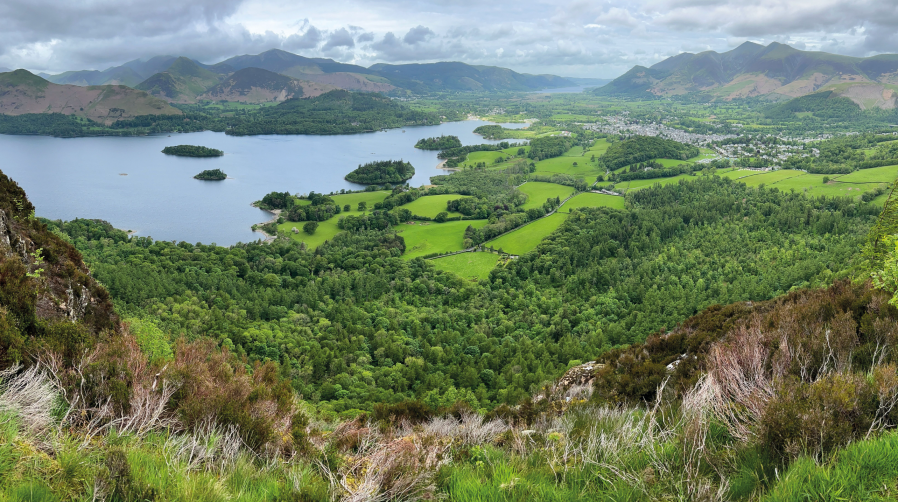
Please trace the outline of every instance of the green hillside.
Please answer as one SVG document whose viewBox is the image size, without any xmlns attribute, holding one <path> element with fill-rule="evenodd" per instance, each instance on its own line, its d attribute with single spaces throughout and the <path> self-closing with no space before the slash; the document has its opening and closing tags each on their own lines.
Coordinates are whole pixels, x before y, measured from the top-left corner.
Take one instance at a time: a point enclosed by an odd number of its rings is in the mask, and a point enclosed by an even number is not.
<svg viewBox="0 0 898 502">
<path fill-rule="evenodd" d="M 187 58 L 181 57 L 176 60 L 166 71 L 153 75 L 135 87 L 152 95 L 172 101 L 190 102 L 210 88 L 219 83 L 220 79 L 219 75 L 203 68 L 193 61 Z"/>
</svg>

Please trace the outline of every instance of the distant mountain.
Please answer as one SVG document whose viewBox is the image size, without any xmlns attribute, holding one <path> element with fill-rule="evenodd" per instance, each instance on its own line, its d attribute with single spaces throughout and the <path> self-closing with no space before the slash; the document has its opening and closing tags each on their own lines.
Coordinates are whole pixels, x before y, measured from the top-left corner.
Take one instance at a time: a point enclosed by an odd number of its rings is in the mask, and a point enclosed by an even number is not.
<svg viewBox="0 0 898 502">
<path fill-rule="evenodd" d="M 144 79 L 145 79 L 157 73 L 168 70 L 179 58 L 175 56 L 165 55 L 167 56 L 156 56 L 145 60 L 139 59 L 133 60 L 122 65 L 133 70 Z"/>
<path fill-rule="evenodd" d="M 3 73 L 12 71 L 11 69 L 4 67 L 0 67 L 0 73 Z"/>
<path fill-rule="evenodd" d="M 202 99 L 234 101 L 254 103 L 280 101 L 296 97 L 314 97 L 335 89 L 337 87 L 297 79 L 259 68 L 249 67 L 238 70 L 229 76 L 222 82 L 209 89 L 198 98 Z"/>
<path fill-rule="evenodd" d="M 82 116 L 106 124 L 140 115 L 175 115 L 183 113 L 162 100 L 151 96 L 144 92 L 120 85 L 86 86 L 64 85 L 55 84 L 22 69 L 0 74 L 0 114 L 15 115 L 30 113 L 58 113 Z"/>
<path fill-rule="evenodd" d="M 197 97 L 221 81 L 222 76 L 203 67 L 188 58 L 182 57 L 175 60 L 165 71 L 155 74 L 136 86 L 136 88 L 147 92 L 152 95 L 172 102 L 187 103 L 195 102 Z"/>
<path fill-rule="evenodd" d="M 103 71 L 91 70 L 69 71 L 54 75 L 41 73 L 40 76 L 53 83 L 85 86 L 92 85 L 103 85 L 110 84 L 134 87 L 155 73 L 167 70 L 178 58 L 171 56 L 157 56 L 145 61 L 141 60 L 134 60 L 117 67 L 111 67 Z"/>
<path fill-rule="evenodd" d="M 508 69 L 489 66 L 475 66 L 457 62 L 440 62 L 438 63 L 395 65 L 383 64 L 375 64 L 368 69 L 381 77 L 385 77 L 394 85 L 415 91 L 525 91 L 575 86 L 572 81 L 553 75 L 537 75 L 521 74 Z"/>
<path fill-rule="evenodd" d="M 120 66 L 101 71 L 70 71 L 55 75 L 40 74 L 52 83 L 61 84 L 66 84 L 83 86 L 112 84 L 113 85 L 125 85 L 133 87 L 140 83 L 144 78 L 132 69 L 124 66 Z"/>
<path fill-rule="evenodd" d="M 317 58 L 308 58 L 277 49 L 273 49 L 260 54 L 237 56 L 211 66 L 210 70 L 224 73 L 251 67 L 259 68 L 303 80 L 326 84 L 342 89 L 373 92 L 388 92 L 396 88 L 389 80 L 375 75 L 367 68 L 356 65 L 340 63 L 331 59 Z"/>
<path fill-rule="evenodd" d="M 696 54 L 685 53 L 674 56 L 649 67 L 637 66 L 608 84 L 596 90 L 596 94 L 608 96 L 667 96 L 694 93 L 703 93 L 719 99 L 766 96 L 777 100 L 802 96 L 819 91 L 832 90 L 864 107 L 894 107 L 892 86 L 898 83 L 898 55 L 881 55 L 868 58 L 858 58 L 821 52 L 803 51 L 775 42 L 767 46 L 746 42 L 735 49 L 724 53 L 709 51 Z"/>
<path fill-rule="evenodd" d="M 568 79 L 552 75 L 532 75 L 518 73 L 508 69 L 488 66 L 475 66 L 457 62 L 397 65 L 378 64 L 367 68 L 323 58 L 309 58 L 273 48 L 260 54 L 235 56 L 215 64 L 207 65 L 184 57 L 162 56 L 136 60 L 102 71 L 90 70 L 65 72 L 57 75 L 41 74 L 49 81 L 61 84 L 84 85 L 121 84 L 138 88 L 173 102 L 191 102 L 235 72 L 249 68 L 256 68 L 319 84 L 320 91 L 332 87 L 365 92 L 390 92 L 402 89 L 413 92 L 452 91 L 528 91 L 582 85 L 601 85 L 604 81 L 597 79 Z M 197 68 L 205 70 L 209 73 L 198 72 Z"/>
</svg>

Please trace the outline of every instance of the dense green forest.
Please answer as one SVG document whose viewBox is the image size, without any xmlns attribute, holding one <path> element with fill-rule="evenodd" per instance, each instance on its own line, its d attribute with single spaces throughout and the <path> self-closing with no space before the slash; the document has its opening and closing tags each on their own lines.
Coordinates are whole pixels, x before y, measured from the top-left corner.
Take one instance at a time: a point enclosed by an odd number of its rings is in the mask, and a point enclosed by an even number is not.
<svg viewBox="0 0 898 502">
<path fill-rule="evenodd" d="M 295 243 L 278 241 L 270 245 L 249 244 L 226 248 L 130 238 L 100 222 L 47 223 L 64 234 L 76 228 L 71 237 L 116 300 L 117 309 L 129 316 L 153 318 L 162 329 L 191 338 L 207 335 L 251 360 L 278 361 L 298 392 L 337 411 L 371 407 L 374 403 L 419 398 L 435 406 L 463 400 L 478 408 L 517 402 L 543 381 L 557 376 L 573 360 L 586 360 L 617 344 L 638 342 L 657 330 L 671 327 L 711 304 L 771 298 L 795 288 L 824 285 L 844 274 L 879 209 L 844 199 L 808 199 L 802 195 L 750 187 L 724 179 L 704 179 L 693 182 L 643 189 L 628 196 L 629 211 L 585 208 L 574 214 L 533 252 L 493 271 L 487 283 L 472 283 L 433 268 L 426 261 L 401 259 L 404 243 L 387 228 L 344 233 L 312 252 Z"/>
<path fill-rule="evenodd" d="M 861 108 L 849 98 L 833 96 L 833 91 L 824 91 L 793 99 L 787 102 L 769 107 L 764 113 L 766 118 L 785 120 L 793 119 L 799 114 L 809 114 L 816 118 L 827 119 L 849 120 L 862 114 Z"/>
<path fill-rule="evenodd" d="M 434 125 L 442 122 L 437 114 L 413 110 L 378 94 L 368 93 L 356 93 L 340 90 L 334 90 L 316 97 L 307 99 L 295 98 L 284 101 L 276 106 L 262 108 L 257 112 L 245 116 L 225 132 L 231 135 L 283 134 L 342 134 L 374 131 L 410 125 Z"/>
<path fill-rule="evenodd" d="M 391 160 L 385 161 L 376 161 L 360 165 L 354 170 L 345 176 L 346 180 L 351 182 L 371 185 L 394 184 L 403 183 L 413 177 L 415 173 L 415 169 L 411 164 L 407 162 Z"/>
<path fill-rule="evenodd" d="M 224 172 L 219 169 L 212 170 L 205 170 L 198 174 L 194 176 L 195 179 L 202 180 L 215 180 L 219 181 L 227 178 L 227 176 Z"/>
<path fill-rule="evenodd" d="M 528 155 L 531 159 L 538 160 L 542 160 L 560 156 L 570 149 L 573 144 L 573 139 L 569 136 L 548 136 L 550 137 L 536 138 L 530 141 L 530 148 Z"/>
<path fill-rule="evenodd" d="M 162 153 L 168 155 L 192 157 L 216 157 L 223 156 L 224 152 L 220 150 L 202 146 L 188 145 L 179 145 L 175 146 L 170 146 L 163 148 Z"/>
<path fill-rule="evenodd" d="M 629 165 L 655 159 L 663 159 L 686 160 L 699 155 L 699 148 L 670 140 L 646 136 L 637 136 L 611 145 L 601 158 L 609 169 L 614 170 Z"/>
<path fill-rule="evenodd" d="M 415 144 L 415 148 L 426 150 L 444 150 L 452 148 L 457 148 L 463 145 L 457 136 L 452 136 L 442 135 L 444 136 L 437 137 L 425 138 L 420 140 Z"/>
</svg>

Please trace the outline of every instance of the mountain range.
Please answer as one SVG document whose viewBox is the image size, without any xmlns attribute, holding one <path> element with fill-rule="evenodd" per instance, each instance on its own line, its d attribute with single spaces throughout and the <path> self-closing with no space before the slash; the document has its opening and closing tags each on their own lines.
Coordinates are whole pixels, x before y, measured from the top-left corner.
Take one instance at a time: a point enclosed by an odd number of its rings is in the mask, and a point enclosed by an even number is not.
<svg viewBox="0 0 898 502">
<path fill-rule="evenodd" d="M 620 77 L 595 91 L 598 95 L 638 97 L 667 96 L 700 93 L 715 99 L 729 99 L 762 96 L 775 100 L 791 99 L 820 91 L 832 91 L 833 97 L 846 97 L 858 104 L 862 109 L 879 108 L 890 109 L 895 107 L 898 86 L 898 54 L 884 54 L 866 58 L 853 57 L 813 51 L 804 51 L 775 42 L 767 46 L 746 42 L 735 49 L 722 53 L 707 51 L 696 54 L 684 53 L 668 58 L 650 67 L 636 66 Z"/>
<path fill-rule="evenodd" d="M 323 58 L 308 58 L 273 48 L 260 54 L 237 56 L 209 65 L 184 57 L 158 56 L 145 60 L 136 60 L 104 70 L 68 71 L 57 75 L 38 74 L 51 83 L 85 86 L 96 85 L 124 85 L 142 90 L 171 102 L 188 103 L 201 99 L 235 99 L 247 102 L 277 101 L 298 96 L 314 96 L 337 88 L 357 91 L 410 93 L 457 91 L 530 91 L 578 85 L 574 80 L 551 75 L 534 75 L 518 73 L 508 69 L 488 66 L 476 66 L 458 62 L 395 65 L 377 64 L 367 68 Z"/>
</svg>

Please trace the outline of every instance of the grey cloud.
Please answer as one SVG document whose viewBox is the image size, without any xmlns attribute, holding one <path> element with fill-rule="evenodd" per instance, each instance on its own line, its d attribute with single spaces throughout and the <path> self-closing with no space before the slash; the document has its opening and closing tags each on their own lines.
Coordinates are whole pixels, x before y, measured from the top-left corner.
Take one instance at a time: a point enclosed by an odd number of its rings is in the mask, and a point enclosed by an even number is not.
<svg viewBox="0 0 898 502">
<path fill-rule="evenodd" d="M 436 34 L 429 28 L 420 25 L 410 29 L 407 34 L 403 37 L 403 41 L 407 44 L 414 45 L 426 41 Z"/>
<path fill-rule="evenodd" d="M 355 46 L 355 42 L 350 32 L 345 28 L 341 28 L 331 34 L 322 49 L 324 52 L 335 48 L 339 48 L 343 47 L 350 48 Z"/>
<path fill-rule="evenodd" d="M 368 33 L 363 33 L 357 37 L 356 41 L 359 43 L 372 42 L 375 40 L 375 35 L 371 32 L 366 32 Z"/>
<path fill-rule="evenodd" d="M 292 50 L 311 49 L 317 47 L 322 40 L 324 36 L 322 32 L 314 26 L 309 26 L 304 33 L 291 35 L 284 41 L 283 46 L 285 50 Z"/>
</svg>

